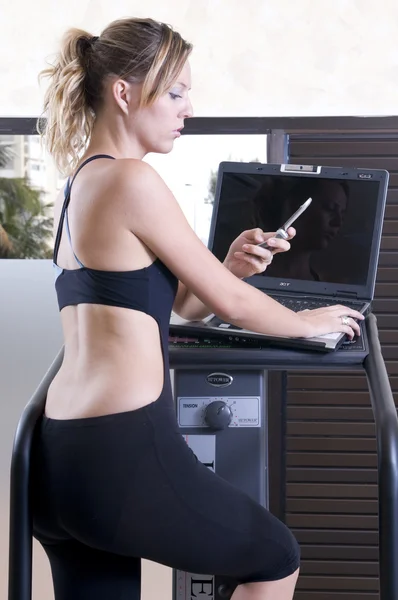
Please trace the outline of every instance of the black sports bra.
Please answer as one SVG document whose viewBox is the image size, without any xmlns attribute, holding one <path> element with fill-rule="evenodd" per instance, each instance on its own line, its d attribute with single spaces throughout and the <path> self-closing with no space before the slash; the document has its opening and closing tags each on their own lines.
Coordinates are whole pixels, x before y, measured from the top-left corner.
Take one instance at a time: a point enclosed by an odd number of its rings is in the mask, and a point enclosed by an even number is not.
<svg viewBox="0 0 398 600">
<path fill-rule="evenodd" d="M 106 305 L 138 310 L 153 316 L 161 328 L 163 341 L 167 340 L 169 320 L 178 285 L 178 280 L 164 264 L 158 258 L 149 266 L 141 269 L 130 271 L 107 271 L 89 268 L 84 265 L 73 252 L 80 268 L 74 269 L 63 269 L 57 265 L 57 260 L 64 220 L 68 237 L 73 251 L 68 218 L 68 206 L 70 202 L 72 185 L 79 171 L 87 164 L 93 160 L 101 158 L 114 159 L 111 155 L 99 154 L 89 158 L 82 163 L 76 172 L 72 180 L 67 180 L 63 205 L 55 241 L 53 264 L 57 274 L 55 284 L 60 310 L 69 305 L 76 305 L 84 303 Z"/>
</svg>

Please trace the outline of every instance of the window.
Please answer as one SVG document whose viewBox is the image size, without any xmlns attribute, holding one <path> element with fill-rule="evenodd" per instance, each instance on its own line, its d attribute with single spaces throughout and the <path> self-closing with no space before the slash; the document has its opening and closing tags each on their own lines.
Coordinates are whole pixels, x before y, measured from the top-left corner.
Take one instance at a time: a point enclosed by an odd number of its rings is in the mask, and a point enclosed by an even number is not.
<svg viewBox="0 0 398 600">
<path fill-rule="evenodd" d="M 53 203 L 60 185 L 58 174 L 51 157 L 46 155 L 39 142 L 38 136 L 14 135 L 0 135 L 0 258 L 50 258 L 52 253 L 53 237 Z"/>
<path fill-rule="evenodd" d="M 255 161 L 266 162 L 267 140 L 265 135 L 186 135 L 176 140 L 173 151 L 167 155 L 149 155 L 144 159 L 155 168 L 171 190 L 182 208 L 187 219 L 202 241 L 207 244 L 210 226 L 216 179 L 219 164 L 223 161 L 246 162 Z"/>
<path fill-rule="evenodd" d="M 53 204 L 58 192 L 65 182 L 58 172 L 51 157 L 46 154 L 37 135 L 0 135 L 0 258 L 48 258 L 52 256 L 53 238 Z M 202 241 L 207 244 L 210 226 L 218 166 L 221 161 L 266 161 L 266 135 L 185 135 L 176 140 L 173 151 L 166 155 L 150 154 L 144 159 L 155 168 L 171 190 L 182 208 L 189 222 Z"/>
</svg>

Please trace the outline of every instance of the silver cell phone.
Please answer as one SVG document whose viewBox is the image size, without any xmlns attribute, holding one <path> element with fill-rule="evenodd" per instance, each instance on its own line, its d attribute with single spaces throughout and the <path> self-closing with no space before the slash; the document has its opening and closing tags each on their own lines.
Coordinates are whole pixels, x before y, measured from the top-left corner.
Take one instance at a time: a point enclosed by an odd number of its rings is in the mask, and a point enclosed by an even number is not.
<svg viewBox="0 0 398 600">
<path fill-rule="evenodd" d="M 298 209 L 277 231 L 273 238 L 285 239 L 285 241 L 288 237 L 287 230 L 310 205 L 312 201 L 312 198 L 308 198 Z M 275 248 L 269 247 L 267 241 L 264 242 L 257 245 L 271 250 Z"/>
</svg>

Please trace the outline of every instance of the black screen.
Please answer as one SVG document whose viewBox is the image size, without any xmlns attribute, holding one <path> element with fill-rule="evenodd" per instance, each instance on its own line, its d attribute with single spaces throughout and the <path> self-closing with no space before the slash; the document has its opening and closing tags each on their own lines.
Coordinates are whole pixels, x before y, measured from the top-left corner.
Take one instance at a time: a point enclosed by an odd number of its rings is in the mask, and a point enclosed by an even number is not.
<svg viewBox="0 0 398 600">
<path fill-rule="evenodd" d="M 261 174 L 240 174 L 224 173 L 223 177 L 212 250 L 219 260 L 223 261 L 233 240 L 244 230 L 259 227 L 266 232 L 277 231 L 307 198 L 312 197 L 312 203 L 294 224 L 297 234 L 291 242 L 291 251 L 275 256 L 272 263 L 263 274 L 264 277 L 361 285 L 366 285 L 373 236 L 379 186 L 378 181 L 349 180 Z"/>
</svg>

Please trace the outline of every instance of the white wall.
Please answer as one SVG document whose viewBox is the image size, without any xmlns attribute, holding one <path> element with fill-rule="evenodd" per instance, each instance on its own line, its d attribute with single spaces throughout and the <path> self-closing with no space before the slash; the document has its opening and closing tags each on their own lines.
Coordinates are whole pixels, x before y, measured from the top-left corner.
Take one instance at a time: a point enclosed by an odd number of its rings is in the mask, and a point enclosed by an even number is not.
<svg viewBox="0 0 398 600">
<path fill-rule="evenodd" d="M 97 35 L 110 20 L 126 16 L 149 16 L 170 23 L 196 45 L 192 60 L 194 85 L 192 95 L 197 116 L 388 115 L 398 113 L 398 3 L 394 0 L 255 0 L 166 0 L 111 0 L 34 0 L 15 0 L 0 3 L 0 116 L 35 116 L 41 111 L 41 96 L 37 84 L 37 75 L 47 57 L 56 50 L 60 36 L 67 26 L 80 26 Z"/>
</svg>

